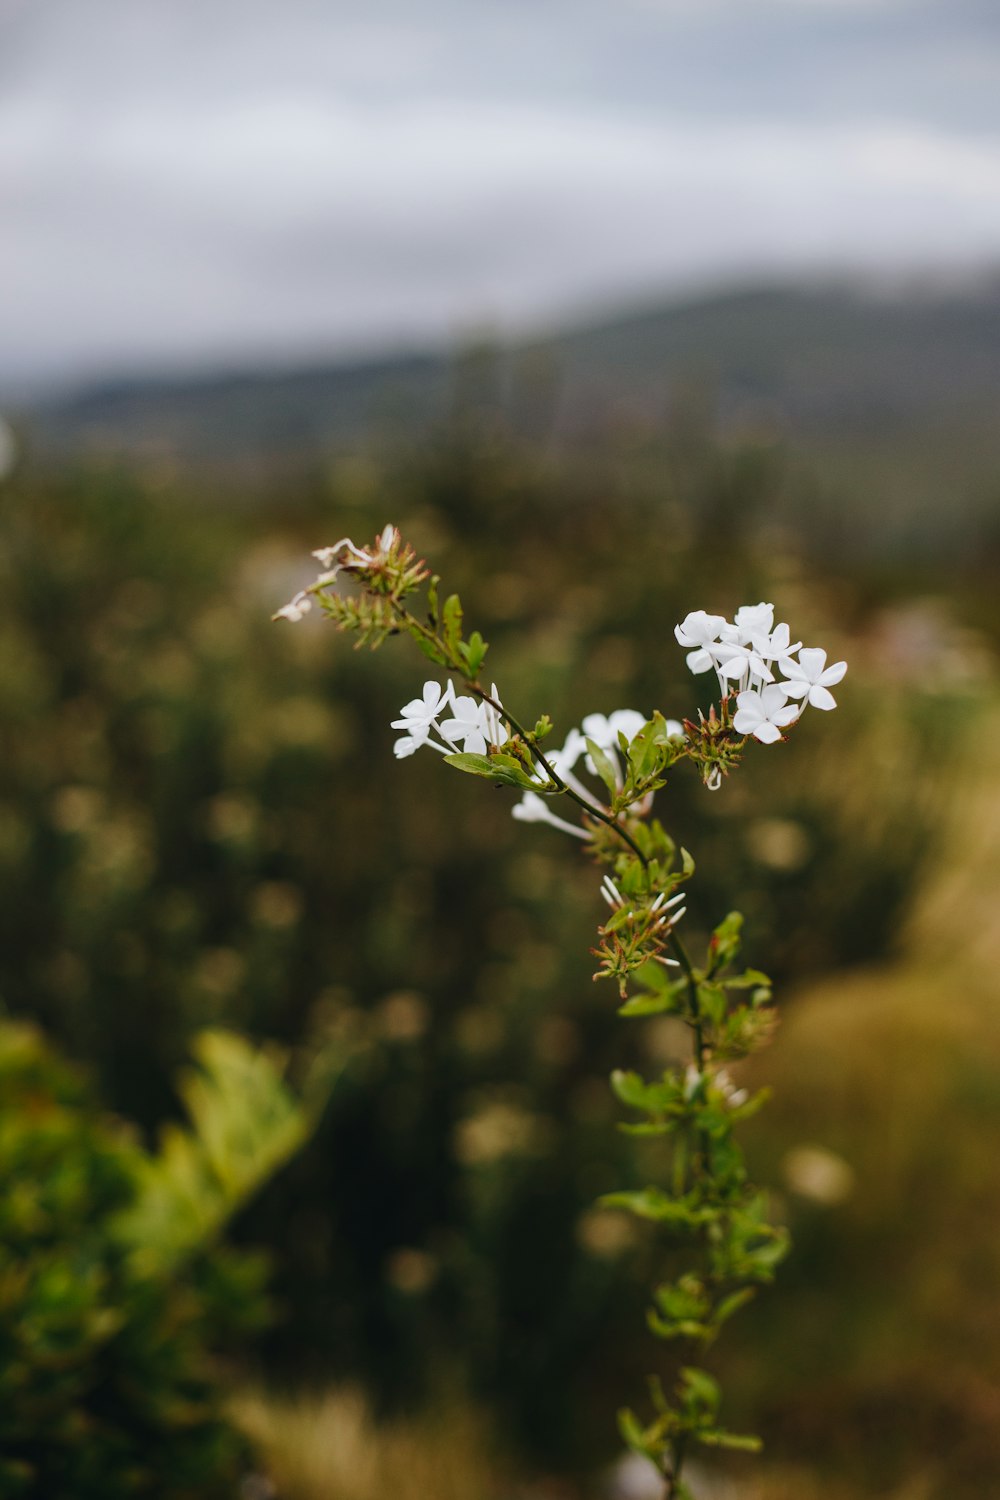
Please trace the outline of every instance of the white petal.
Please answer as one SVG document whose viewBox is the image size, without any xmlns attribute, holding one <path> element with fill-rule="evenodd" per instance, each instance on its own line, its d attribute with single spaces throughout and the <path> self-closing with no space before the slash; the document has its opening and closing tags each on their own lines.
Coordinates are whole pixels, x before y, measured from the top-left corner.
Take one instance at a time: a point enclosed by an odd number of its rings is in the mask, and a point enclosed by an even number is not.
<svg viewBox="0 0 1000 1500">
<path fill-rule="evenodd" d="M 779 684 L 771 683 L 762 690 L 761 697 L 761 705 L 764 713 L 768 718 L 773 718 L 776 711 L 783 709 L 787 701 L 787 695 Z"/>
<path fill-rule="evenodd" d="M 714 661 L 708 650 L 703 647 L 688 653 L 686 659 L 687 665 L 693 674 L 699 674 L 708 670 L 714 666 Z"/>
<path fill-rule="evenodd" d="M 767 744 L 774 743 L 781 739 L 780 730 L 771 722 L 764 720 L 753 730 L 754 736 L 761 742 Z"/>
<path fill-rule="evenodd" d="M 604 715 L 597 713 L 593 713 L 586 716 L 582 722 L 583 734 L 603 747 L 610 745 L 615 739 L 608 718 Z"/>
<path fill-rule="evenodd" d="M 747 654 L 741 650 L 738 654 L 731 655 L 728 659 L 720 664 L 719 670 L 724 678 L 734 680 L 741 678 L 747 668 Z"/>
<path fill-rule="evenodd" d="M 802 705 L 792 704 L 774 711 L 769 716 L 771 722 L 781 728 L 786 727 L 798 719 L 802 711 Z"/>
<path fill-rule="evenodd" d="M 821 648 L 803 648 L 798 655 L 803 674 L 811 683 L 816 681 L 824 669 L 826 660 L 826 651 Z"/>
<path fill-rule="evenodd" d="M 413 754 L 419 746 L 419 741 L 411 736 L 405 736 L 394 743 L 394 753 L 397 758 L 404 758 Z"/>
<path fill-rule="evenodd" d="M 822 686 L 830 687 L 840 682 L 843 678 L 847 669 L 847 661 L 839 661 L 824 670 L 818 680 Z"/>
<path fill-rule="evenodd" d="M 811 689 L 808 696 L 808 702 L 815 708 L 828 711 L 837 707 L 836 701 L 831 693 L 821 684 L 816 684 Z"/>
<path fill-rule="evenodd" d="M 475 729 L 466 734 L 463 750 L 467 753 L 485 755 L 487 751 L 487 740 L 481 730 Z"/>
<path fill-rule="evenodd" d="M 758 726 L 764 721 L 758 706 L 754 708 L 742 708 L 738 710 L 733 719 L 733 727 L 739 734 L 746 735 L 755 733 Z"/>
<path fill-rule="evenodd" d="M 619 733 L 623 734 L 629 743 L 644 728 L 647 722 L 646 717 L 637 711 L 629 709 L 614 711 L 609 717 L 609 726 L 615 737 L 615 744 Z"/>
</svg>

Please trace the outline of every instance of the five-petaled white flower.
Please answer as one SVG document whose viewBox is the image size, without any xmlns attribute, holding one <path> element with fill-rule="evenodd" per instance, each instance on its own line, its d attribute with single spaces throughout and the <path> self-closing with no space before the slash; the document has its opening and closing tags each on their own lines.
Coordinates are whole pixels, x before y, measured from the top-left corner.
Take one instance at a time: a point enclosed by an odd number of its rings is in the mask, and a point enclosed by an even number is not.
<svg viewBox="0 0 1000 1500">
<path fill-rule="evenodd" d="M 497 709 L 470 696 L 452 696 L 454 716 L 441 724 L 441 731 L 446 740 L 461 742 L 464 752 L 485 755 L 490 744 L 498 748 L 509 739 Z M 492 695 L 498 702 L 496 685 L 492 684 Z"/>
<path fill-rule="evenodd" d="M 737 732 L 744 735 L 752 735 L 764 744 L 774 743 L 782 738 L 781 730 L 791 724 L 798 717 L 800 710 L 797 705 L 788 705 L 785 693 L 778 684 L 769 684 L 760 691 L 754 690 L 742 691 L 737 698 L 737 711 L 733 720 L 733 725 Z"/>
<path fill-rule="evenodd" d="M 847 670 L 847 661 L 840 661 L 826 668 L 826 651 L 821 648 L 807 648 L 800 650 L 797 662 L 790 657 L 782 659 L 780 666 L 789 680 L 780 685 L 788 697 L 800 699 L 819 709 L 832 710 L 837 706 L 836 701 L 828 689 L 841 681 Z"/>
<path fill-rule="evenodd" d="M 429 743 L 439 750 L 449 750 L 430 739 L 431 728 L 439 728 L 437 720 L 440 715 L 453 702 L 453 689 L 450 680 L 443 688 L 437 683 L 430 679 L 424 685 L 421 698 L 411 700 L 402 708 L 400 718 L 391 723 L 392 728 L 406 731 L 393 747 L 396 758 L 403 758 L 412 754 L 423 744 Z"/>
<path fill-rule="evenodd" d="M 724 617 L 710 614 L 703 610 L 689 612 L 682 623 L 675 626 L 675 637 L 681 646 L 691 648 L 686 659 L 690 670 L 696 674 L 706 671 L 717 664 L 712 649 L 719 640 L 722 631 L 726 624 Z"/>
</svg>

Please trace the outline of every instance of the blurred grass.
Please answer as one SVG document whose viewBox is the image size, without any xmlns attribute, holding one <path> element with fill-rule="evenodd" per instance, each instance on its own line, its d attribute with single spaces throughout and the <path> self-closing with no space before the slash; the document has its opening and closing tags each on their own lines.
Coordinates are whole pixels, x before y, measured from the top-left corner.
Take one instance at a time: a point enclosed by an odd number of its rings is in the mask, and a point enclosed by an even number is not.
<svg viewBox="0 0 1000 1500">
<path fill-rule="evenodd" d="M 376 1424 L 364 1396 L 356 1390 L 333 1390 L 317 1397 L 270 1398 L 258 1393 L 243 1395 L 232 1404 L 234 1418 L 265 1457 L 268 1474 L 282 1500 L 427 1500 L 498 1500 L 499 1482 L 496 1461 L 487 1444 L 482 1425 L 465 1409 L 422 1421 Z"/>
</svg>

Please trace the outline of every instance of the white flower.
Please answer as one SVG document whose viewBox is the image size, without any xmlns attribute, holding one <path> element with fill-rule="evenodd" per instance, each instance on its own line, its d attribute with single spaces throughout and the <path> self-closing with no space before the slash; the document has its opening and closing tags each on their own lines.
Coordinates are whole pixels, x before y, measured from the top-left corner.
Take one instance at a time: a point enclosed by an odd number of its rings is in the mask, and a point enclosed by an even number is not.
<svg viewBox="0 0 1000 1500">
<path fill-rule="evenodd" d="M 587 840 L 590 836 L 585 829 L 560 818 L 550 810 L 547 800 L 532 791 L 525 791 L 520 801 L 513 806 L 512 813 L 515 819 L 529 823 L 543 822 L 569 833 L 578 838 Z"/>
<path fill-rule="evenodd" d="M 754 678 L 760 683 L 773 683 L 773 675 L 761 649 L 752 644 L 748 646 L 735 643 L 723 643 L 720 652 L 719 674 L 721 683 L 728 679 L 742 682 L 751 682 Z"/>
<path fill-rule="evenodd" d="M 297 622 L 312 609 L 312 599 L 306 591 L 299 591 L 290 602 L 278 610 L 272 618 L 276 620 L 282 618 L 292 622 Z"/>
<path fill-rule="evenodd" d="M 769 635 L 773 628 L 774 610 L 773 604 L 762 602 L 754 606 L 748 605 L 741 606 L 737 611 L 735 617 L 735 624 L 738 630 L 741 644 L 749 645 L 754 638 Z"/>
<path fill-rule="evenodd" d="M 437 720 L 442 711 L 452 703 L 453 691 L 450 682 L 443 687 L 431 680 L 424 683 L 421 698 L 411 700 L 401 709 L 401 717 L 390 724 L 392 728 L 406 731 L 406 737 L 395 745 L 395 754 L 400 758 L 410 754 L 421 745 L 428 742 L 431 728 L 437 728 Z"/>
<path fill-rule="evenodd" d="M 782 658 L 780 665 L 789 680 L 780 685 L 788 697 L 800 699 L 819 709 L 832 710 L 837 706 L 836 701 L 828 689 L 841 681 L 847 671 L 847 663 L 843 660 L 826 668 L 826 651 L 820 648 L 800 649 L 798 663 L 789 657 Z"/>
<path fill-rule="evenodd" d="M 749 689 L 738 694 L 737 701 L 737 711 L 733 720 L 733 725 L 737 732 L 744 735 L 752 735 L 765 744 L 774 743 L 782 738 L 781 731 L 798 717 L 800 710 L 797 705 L 787 705 L 786 695 L 781 686 L 772 683 L 759 691 Z"/>
<path fill-rule="evenodd" d="M 453 696 L 452 701 L 454 716 L 441 724 L 441 732 L 446 739 L 455 742 L 461 741 L 464 752 L 485 755 L 488 745 L 499 746 L 506 742 L 508 736 L 502 725 L 499 714 L 493 706 L 469 696 Z M 492 689 L 493 697 L 498 697 L 495 683 Z"/>
<path fill-rule="evenodd" d="M 711 649 L 718 640 L 721 632 L 726 624 L 724 617 L 698 610 L 688 613 L 683 622 L 675 626 L 675 637 L 681 646 L 693 648 L 688 654 L 686 660 L 691 671 L 696 674 L 706 671 L 717 664 Z"/>
<path fill-rule="evenodd" d="M 583 736 L 592 740 L 604 749 L 618 749 L 618 733 L 624 734 L 627 741 L 631 741 L 646 725 L 648 719 L 636 711 L 628 709 L 614 711 L 609 717 L 596 713 L 588 715 L 582 721 Z"/>
<path fill-rule="evenodd" d="M 616 782 L 619 788 L 623 785 L 623 777 L 618 755 L 619 747 L 618 736 L 621 732 L 629 742 L 647 723 L 646 718 L 635 710 L 624 709 L 615 711 L 609 717 L 596 713 L 588 715 L 582 721 L 583 737 L 588 738 L 605 751 L 612 766 Z M 595 775 L 597 770 L 589 754 L 585 763 L 588 771 Z"/>
</svg>

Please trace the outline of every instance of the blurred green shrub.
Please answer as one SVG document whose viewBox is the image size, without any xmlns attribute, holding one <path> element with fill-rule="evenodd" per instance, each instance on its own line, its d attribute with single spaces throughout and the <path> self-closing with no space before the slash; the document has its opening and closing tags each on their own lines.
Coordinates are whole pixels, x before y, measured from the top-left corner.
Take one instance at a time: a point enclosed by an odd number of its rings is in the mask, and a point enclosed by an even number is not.
<svg viewBox="0 0 1000 1500">
<path fill-rule="evenodd" d="M 786 534 L 762 528 L 789 486 L 779 450 L 766 444 L 723 445 L 681 430 L 656 440 L 603 432 L 563 461 L 468 412 L 418 451 L 383 446 L 314 474 L 290 474 L 253 508 L 167 479 L 101 467 L 55 475 L 22 470 L 0 506 L 0 721 L 9 748 L 0 761 L 0 995 L 13 1013 L 38 1017 L 63 1046 L 95 1068 L 102 1100 L 150 1130 L 180 1110 L 174 1081 L 194 1033 L 212 1023 L 296 1043 L 346 1009 L 363 1013 L 375 1043 L 300 1158 L 241 1215 L 235 1232 L 278 1249 L 275 1286 L 286 1316 L 261 1345 L 275 1367 L 294 1375 L 365 1377 L 382 1399 L 405 1400 L 444 1372 L 490 1397 L 536 1445 L 577 1444 L 581 1411 L 604 1412 L 603 1369 L 634 1354 L 608 1326 L 634 1281 L 641 1338 L 640 1250 L 596 1227 L 589 1205 L 628 1174 L 606 1080 L 612 1068 L 651 1060 L 626 1055 L 614 1009 L 590 982 L 596 878 L 558 833 L 514 824 L 504 795 L 484 800 L 442 778 L 435 763 L 394 762 L 388 724 L 422 680 L 423 663 L 404 651 L 384 653 L 375 673 L 317 621 L 282 630 L 268 617 L 312 572 L 308 551 L 348 531 L 370 537 L 390 518 L 436 558 L 491 641 L 498 683 L 526 713 L 551 705 L 560 735 L 592 709 L 692 710 L 705 686 L 690 677 L 671 633 L 686 611 L 773 597 L 797 630 L 840 648 L 830 621 L 863 623 L 860 588 L 812 576 Z M 670 821 L 701 856 L 688 907 L 691 926 L 707 925 L 725 904 L 748 912 L 749 957 L 785 980 L 885 954 L 933 855 L 943 792 L 934 736 L 947 732 L 933 680 L 885 696 L 879 674 L 846 646 L 852 665 L 839 712 L 837 754 L 811 730 L 749 771 L 737 796 L 671 789 Z M 670 1046 L 654 1029 L 637 1047 Z"/>
<path fill-rule="evenodd" d="M 126 1126 L 100 1113 L 78 1075 L 54 1055 L 32 1027 L 0 1024 L 0 1384 L 0 1495 L 43 1500 L 116 1500 L 120 1497 L 231 1497 L 246 1461 L 245 1445 L 226 1418 L 217 1359 L 221 1348 L 262 1325 L 268 1315 L 265 1258 L 217 1245 L 217 1232 L 236 1207 L 302 1142 L 309 1120 L 283 1082 L 276 1062 L 231 1034 L 208 1033 L 198 1042 L 200 1068 L 186 1079 L 193 1129 L 174 1129 L 161 1154 L 149 1157 Z"/>
</svg>

